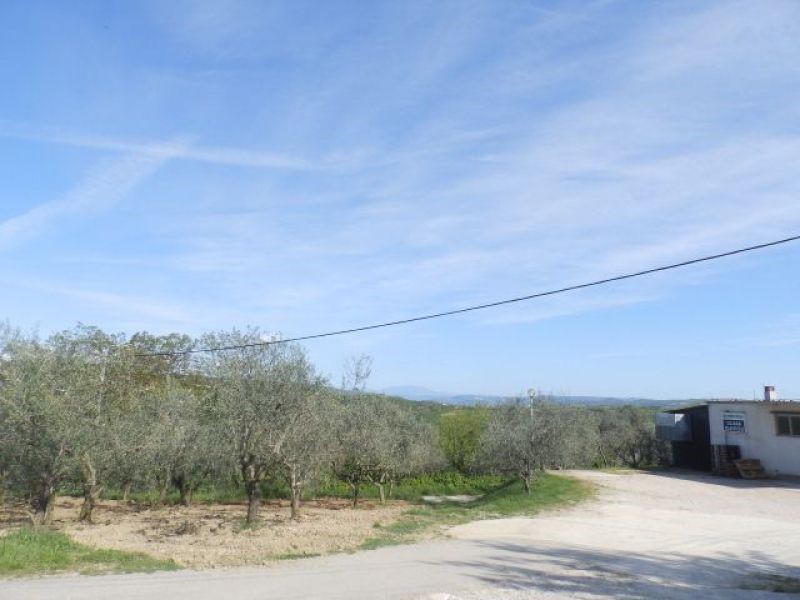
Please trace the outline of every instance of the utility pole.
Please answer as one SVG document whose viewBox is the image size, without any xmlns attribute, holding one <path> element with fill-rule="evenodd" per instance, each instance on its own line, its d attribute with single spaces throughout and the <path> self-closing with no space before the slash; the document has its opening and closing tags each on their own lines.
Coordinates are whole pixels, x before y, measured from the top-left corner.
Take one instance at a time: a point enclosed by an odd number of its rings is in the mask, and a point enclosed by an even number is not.
<svg viewBox="0 0 800 600">
<path fill-rule="evenodd" d="M 537 395 L 537 391 L 531 387 L 528 391 L 530 414 L 531 423 L 534 419 L 534 405 Z"/>
</svg>

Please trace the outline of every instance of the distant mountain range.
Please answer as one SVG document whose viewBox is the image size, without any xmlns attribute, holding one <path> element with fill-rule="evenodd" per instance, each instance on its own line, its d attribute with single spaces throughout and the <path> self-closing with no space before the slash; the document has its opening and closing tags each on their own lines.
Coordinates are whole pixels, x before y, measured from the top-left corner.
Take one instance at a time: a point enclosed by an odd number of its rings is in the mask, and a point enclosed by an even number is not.
<svg viewBox="0 0 800 600">
<path fill-rule="evenodd" d="M 385 395 L 401 397 L 408 400 L 436 402 L 443 404 L 467 406 L 481 404 L 495 404 L 507 400 L 510 396 L 504 396 L 473 394 L 456 394 L 441 392 L 418 386 L 390 386 L 379 391 Z M 570 404 L 601 405 L 625 405 L 656 406 L 660 407 L 685 404 L 687 401 L 667 400 L 658 400 L 642 398 L 631 398 L 592 396 L 553 396 L 554 400 L 561 403 Z"/>
</svg>

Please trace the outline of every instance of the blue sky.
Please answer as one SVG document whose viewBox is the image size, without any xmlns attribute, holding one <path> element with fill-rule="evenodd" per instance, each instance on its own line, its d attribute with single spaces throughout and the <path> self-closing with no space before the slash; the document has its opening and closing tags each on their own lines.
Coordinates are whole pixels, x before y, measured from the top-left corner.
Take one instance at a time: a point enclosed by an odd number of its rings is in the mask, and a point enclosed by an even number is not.
<svg viewBox="0 0 800 600">
<path fill-rule="evenodd" d="M 793 2 L 260 2 L 11 2 L 0 6 L 0 318 L 47 333 L 83 321 L 117 331 L 201 331 L 253 324 L 291 336 L 354 326 L 525 294 L 800 233 L 800 4 Z M 800 398 L 800 243 L 726 261 L 502 309 L 307 344 L 312 356 L 335 379 L 346 356 L 363 352 L 374 356 L 373 387 L 409 384 L 456 392 L 511 394 L 532 386 L 557 393 L 678 397 L 752 397 L 764 383 L 774 383 L 782 396 Z"/>
</svg>

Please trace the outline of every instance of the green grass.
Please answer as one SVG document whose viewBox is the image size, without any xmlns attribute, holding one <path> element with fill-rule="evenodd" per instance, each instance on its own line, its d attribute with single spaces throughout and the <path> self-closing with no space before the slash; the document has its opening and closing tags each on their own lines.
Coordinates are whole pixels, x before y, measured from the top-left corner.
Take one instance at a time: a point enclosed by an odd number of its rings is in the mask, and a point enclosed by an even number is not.
<svg viewBox="0 0 800 600">
<path fill-rule="evenodd" d="M 453 471 L 442 471 L 434 473 L 401 479 L 392 488 L 391 499 L 420 502 L 423 496 L 430 495 L 454 495 L 458 494 L 475 495 L 485 494 L 503 484 L 508 480 L 504 477 L 493 475 L 466 475 Z M 311 494 L 317 497 L 331 497 L 350 498 L 351 490 L 346 484 L 334 480 L 330 480 L 320 484 Z M 367 499 L 377 499 L 380 493 L 376 485 L 366 484 L 361 487 L 360 497 Z M 390 487 L 386 485 L 387 495 Z"/>
<path fill-rule="evenodd" d="M 368 539 L 362 544 L 362 549 L 372 549 L 388 545 L 412 542 L 421 535 L 445 527 L 477 520 L 515 516 L 531 516 L 543 510 L 570 505 L 585 500 L 593 495 L 593 488 L 588 484 L 572 478 L 559 475 L 544 474 L 537 481 L 530 495 L 525 493 L 522 483 L 518 481 L 506 481 L 496 486 L 479 499 L 467 504 L 453 503 L 415 507 L 408 511 L 397 521 L 380 529 L 381 535 Z"/>
<path fill-rule="evenodd" d="M 295 560 L 299 559 L 316 557 L 321 556 L 321 554 L 315 553 L 296 552 L 298 553 L 287 552 L 289 553 L 278 554 L 271 557 L 277 560 Z"/>
<path fill-rule="evenodd" d="M 387 546 L 395 545 L 403 543 L 406 540 L 396 537 L 398 536 L 390 536 L 385 536 L 370 538 L 363 542 L 360 547 L 361 550 L 372 550 Z"/>
<path fill-rule="evenodd" d="M 420 502 L 423 495 L 450 495 L 457 494 L 480 495 L 496 488 L 508 479 L 493 475 L 466 475 L 453 471 L 442 471 L 403 479 L 393 485 L 391 498 L 413 502 Z M 192 495 L 192 503 L 241 503 L 247 500 L 243 486 L 206 485 Z M 309 500 L 317 498 L 351 498 L 352 491 L 347 484 L 329 476 L 304 491 L 304 499 Z M 283 481 L 266 481 L 261 486 L 262 496 L 266 499 L 286 499 L 290 498 L 289 489 Z M 156 490 L 136 490 L 130 494 L 130 500 L 143 504 L 155 504 L 159 498 Z M 379 498 L 379 491 L 376 485 L 365 483 L 360 489 L 360 498 L 372 500 Z M 122 498 L 121 490 L 110 488 L 103 493 L 103 499 L 118 500 Z M 166 504 L 178 504 L 180 495 L 172 488 L 166 498 Z M 387 494 L 390 488 L 387 484 L 386 488 Z"/>
<path fill-rule="evenodd" d="M 46 530 L 35 531 L 27 526 L 0 537 L 0 576 L 20 576 L 36 574 L 49 574 L 61 572 L 78 572 L 84 574 L 115 572 L 150 572 L 158 570 L 173 570 L 178 568 L 174 562 L 156 559 L 144 554 L 110 550 L 95 549 L 72 541 L 65 534 Z"/>
</svg>

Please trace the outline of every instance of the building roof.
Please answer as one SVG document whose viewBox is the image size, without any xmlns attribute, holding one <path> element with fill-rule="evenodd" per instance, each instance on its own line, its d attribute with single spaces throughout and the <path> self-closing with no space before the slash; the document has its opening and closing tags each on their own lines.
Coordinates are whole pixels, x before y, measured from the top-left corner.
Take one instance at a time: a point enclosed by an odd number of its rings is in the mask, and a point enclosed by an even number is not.
<svg viewBox="0 0 800 600">
<path fill-rule="evenodd" d="M 705 408 L 709 407 L 707 402 L 691 404 L 680 408 L 671 409 L 662 411 L 660 411 L 666 413 L 677 414 L 686 413 L 684 412 Z"/>
<path fill-rule="evenodd" d="M 710 404 L 737 404 L 760 405 L 781 405 L 800 406 L 800 401 L 790 400 L 775 400 L 771 401 L 763 400 L 745 400 L 732 399 L 728 400 L 710 400 L 705 403 Z"/>
<path fill-rule="evenodd" d="M 800 409 L 800 401 L 790 400 L 778 400 L 774 401 L 758 400 L 750 400 L 734 399 L 724 400 L 717 399 L 713 400 L 708 400 L 692 404 L 679 408 L 662 411 L 663 412 L 677 414 L 692 410 L 698 409 L 713 404 L 725 404 L 748 405 L 766 406 L 774 410 L 783 408 Z"/>
</svg>

